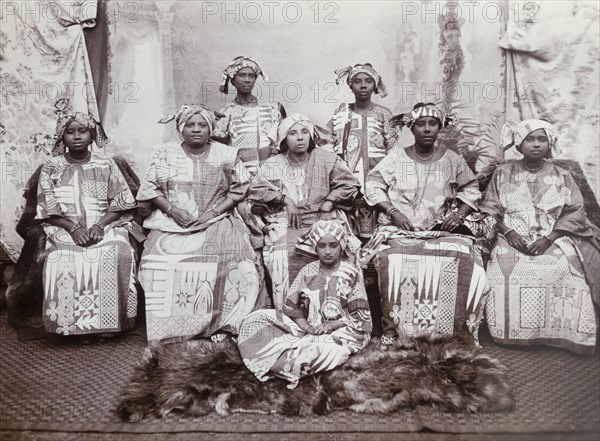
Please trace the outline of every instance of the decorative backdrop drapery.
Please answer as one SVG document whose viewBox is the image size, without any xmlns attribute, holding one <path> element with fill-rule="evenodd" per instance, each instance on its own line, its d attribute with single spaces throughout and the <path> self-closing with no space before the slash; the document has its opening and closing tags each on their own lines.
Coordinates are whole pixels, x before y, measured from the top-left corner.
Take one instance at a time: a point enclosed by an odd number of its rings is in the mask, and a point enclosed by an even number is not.
<svg viewBox="0 0 600 441">
<path fill-rule="evenodd" d="M 2 23 L 0 46 L 2 50 L 1 102 L 1 153 L 0 157 L 2 186 L 0 218 L 0 244 L 12 260 L 17 260 L 23 241 L 16 233 L 15 228 L 23 203 L 21 196 L 27 180 L 37 167 L 50 158 L 56 122 L 54 103 L 63 97 L 70 100 L 73 110 L 92 113 L 98 119 L 94 86 L 84 38 L 84 29 L 95 25 L 97 5 L 95 0 L 71 1 L 27 1 L 5 2 L 1 9 Z"/>
</svg>

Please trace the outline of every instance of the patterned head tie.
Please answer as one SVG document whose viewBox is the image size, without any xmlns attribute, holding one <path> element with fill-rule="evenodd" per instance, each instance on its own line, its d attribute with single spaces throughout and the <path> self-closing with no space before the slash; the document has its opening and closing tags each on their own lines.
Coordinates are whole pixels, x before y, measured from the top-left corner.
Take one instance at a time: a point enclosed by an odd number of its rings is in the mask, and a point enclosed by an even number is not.
<svg viewBox="0 0 600 441">
<path fill-rule="evenodd" d="M 319 220 L 311 227 L 307 234 L 307 238 L 315 249 L 316 252 L 317 243 L 325 236 L 329 235 L 333 236 L 340 244 L 342 250 L 345 250 L 347 245 L 347 233 L 345 227 L 341 222 L 332 220 Z"/>
<path fill-rule="evenodd" d="M 75 121 L 88 128 L 91 132 L 92 138 L 98 147 L 102 148 L 108 143 L 108 139 L 104 130 L 100 122 L 96 120 L 92 115 L 81 112 L 73 112 L 70 105 L 67 100 L 59 100 L 55 105 L 58 117 L 55 135 L 55 144 L 52 153 L 55 157 L 65 152 L 65 146 L 63 142 L 63 137 L 65 132 L 70 124 Z"/>
<path fill-rule="evenodd" d="M 276 146 L 279 146 L 286 137 L 291 129 L 295 124 L 299 124 L 308 130 L 312 139 L 317 143 L 318 138 L 316 133 L 315 126 L 309 119 L 308 117 L 300 113 L 292 113 L 280 122 L 278 126 L 272 128 L 268 136 L 272 140 L 273 140 Z"/>
<path fill-rule="evenodd" d="M 410 113 L 393 116 L 390 121 L 392 125 L 411 128 L 417 120 L 423 117 L 432 117 L 438 120 L 442 128 L 444 128 L 456 121 L 457 117 L 452 113 L 445 113 L 431 102 L 415 108 Z"/>
<path fill-rule="evenodd" d="M 361 248 L 362 244 L 360 240 L 352 234 L 350 225 L 346 222 L 339 220 L 319 220 L 305 233 L 300 236 L 297 241 L 296 248 L 304 252 L 309 254 L 313 252 L 316 254 L 316 247 L 319 240 L 323 237 L 328 234 L 332 235 L 340 244 L 341 249 L 345 252 L 347 256 L 356 259 Z"/>
<path fill-rule="evenodd" d="M 264 73 L 257 62 L 253 58 L 241 56 L 237 56 L 239 57 L 234 58 L 225 69 L 222 74 L 222 79 L 221 84 L 219 89 L 222 93 L 227 94 L 228 92 L 228 85 L 229 83 L 241 69 L 247 67 L 252 69 L 257 76 L 263 76 L 264 81 L 269 81 L 269 79 Z"/>
<path fill-rule="evenodd" d="M 364 73 L 373 79 L 375 83 L 375 93 L 383 97 L 387 96 L 386 88 L 381 77 L 369 62 L 364 64 L 357 64 L 354 66 L 350 66 L 333 71 L 337 75 L 336 84 L 339 85 L 346 77 L 346 83 L 350 86 L 352 81 L 357 74 Z"/>
<path fill-rule="evenodd" d="M 201 104 L 183 104 L 176 112 L 176 113 L 165 117 L 159 120 L 158 123 L 168 123 L 174 120 L 178 130 L 181 134 L 187 122 L 194 114 L 199 114 L 204 118 L 208 125 L 209 129 L 209 137 L 213 130 L 215 125 L 215 114 L 203 105 Z"/>
<path fill-rule="evenodd" d="M 528 119 L 517 123 L 509 121 L 504 124 L 501 135 L 501 148 L 506 151 L 514 145 L 518 150 L 522 142 L 530 133 L 539 129 L 543 129 L 545 132 L 550 144 L 550 149 L 557 153 L 559 152 L 558 139 L 556 129 L 552 124 L 544 120 L 536 119 Z"/>
</svg>

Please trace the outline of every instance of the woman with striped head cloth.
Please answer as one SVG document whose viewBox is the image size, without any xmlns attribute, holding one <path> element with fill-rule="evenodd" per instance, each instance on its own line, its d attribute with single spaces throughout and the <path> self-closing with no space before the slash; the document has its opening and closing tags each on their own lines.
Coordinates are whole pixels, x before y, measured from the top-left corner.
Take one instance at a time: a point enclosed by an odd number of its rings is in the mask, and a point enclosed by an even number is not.
<svg viewBox="0 0 600 441">
<path fill-rule="evenodd" d="M 487 291 L 485 273 L 481 256 L 475 246 L 468 215 L 478 209 L 478 202 L 481 196 L 475 176 L 462 157 L 450 150 L 440 147 L 436 142 L 439 131 L 454 119 L 431 103 L 418 103 L 409 113 L 393 117 L 400 125 L 410 127 L 416 142 L 409 147 L 394 149 L 373 168 L 367 177 L 365 197 L 367 203 L 379 212 L 378 226 L 373 236 L 363 249 L 363 259 L 368 262 L 374 255 L 379 278 L 379 286 L 383 315 L 382 344 L 405 343 L 409 337 L 421 334 L 460 334 L 476 328 L 480 319 L 482 300 Z"/>
<path fill-rule="evenodd" d="M 391 149 L 395 147 L 399 141 L 400 130 L 389 123 L 393 115 L 389 109 L 372 101 L 373 94 L 385 97 L 387 93 L 383 80 L 379 74 L 369 62 L 348 67 L 334 71 L 337 75 L 336 83 L 346 82 L 354 95 L 355 103 L 342 103 L 335 111 L 327 126 L 332 131 L 334 151 L 342 157 L 361 184 L 361 190 L 364 194 L 366 177 L 370 170 L 381 161 Z M 362 199 L 356 200 L 357 208 L 354 214 L 354 219 L 358 236 L 365 240 L 369 239 L 376 227 L 377 215 Z"/>
<path fill-rule="evenodd" d="M 283 305 L 283 315 L 273 310 L 258 310 L 247 316 L 241 327 L 238 344 L 244 363 L 262 382 L 272 378 L 282 378 L 290 383 L 288 387 L 294 388 L 302 377 L 319 372 L 330 370 L 346 362 L 350 356 L 364 348 L 370 342 L 371 318 L 360 267 L 356 265 L 357 243 L 349 239 L 347 225 L 335 220 L 319 220 L 300 238 L 310 249 L 312 258 L 318 258 L 303 267 L 295 278 Z"/>
<path fill-rule="evenodd" d="M 256 174 L 259 164 L 278 152 L 272 140 L 268 135 L 286 115 L 285 110 L 281 104 L 264 97 L 258 98 L 253 94 L 257 78 L 262 75 L 266 82 L 268 78 L 264 73 L 257 61 L 250 57 L 238 56 L 223 70 L 220 90 L 223 94 L 228 94 L 230 82 L 236 90 L 236 98 L 217 113 L 220 117 L 216 123 L 212 138 L 220 142 L 239 149 L 239 157 L 247 170 L 242 179 L 251 180 Z M 258 218 L 251 213 L 250 203 L 243 201 L 237 207 L 237 211 L 244 221 L 249 230 L 251 243 L 257 254 L 257 258 L 261 258 L 264 242 L 262 230 L 264 226 Z M 267 295 L 263 282 L 265 274 L 261 273 L 261 299 Z"/>
<path fill-rule="evenodd" d="M 242 319 L 254 308 L 259 290 L 258 274 L 246 227 L 233 209 L 246 195 L 248 183 L 242 183 L 239 177 L 244 171 L 237 157 L 237 150 L 210 140 L 216 116 L 202 105 L 182 105 L 175 114 L 161 119 L 160 123 L 175 122 L 181 143 L 163 147 L 155 155 L 137 195 L 138 201 L 150 201 L 155 209 L 143 224 L 151 231 L 145 244 L 140 266 L 140 280 L 145 292 L 146 306 L 147 336 L 149 341 L 163 341 L 189 339 L 199 336 L 222 340 L 227 332 L 236 336 Z"/>
<path fill-rule="evenodd" d="M 268 78 L 264 73 L 257 61 L 250 57 L 238 56 L 223 71 L 220 91 L 227 95 L 229 90 L 229 82 L 236 88 L 236 96 L 233 101 L 220 110 L 219 116 L 224 115 L 217 122 L 212 137 L 226 144 L 240 149 L 240 157 L 254 174 L 259 163 L 277 152 L 273 150 L 272 140 L 268 138 L 269 131 L 285 117 L 285 110 L 280 103 L 271 101 L 265 97 L 257 98 L 253 93 L 257 78 L 262 75 L 266 82 Z"/>
</svg>

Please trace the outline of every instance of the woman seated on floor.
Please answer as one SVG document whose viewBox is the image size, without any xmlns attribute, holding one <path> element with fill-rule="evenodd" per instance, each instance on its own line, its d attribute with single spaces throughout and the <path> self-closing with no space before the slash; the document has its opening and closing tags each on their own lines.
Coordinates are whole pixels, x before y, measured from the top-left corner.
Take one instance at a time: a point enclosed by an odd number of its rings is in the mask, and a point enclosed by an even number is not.
<svg viewBox="0 0 600 441">
<path fill-rule="evenodd" d="M 289 388 L 294 388 L 302 377 L 319 372 L 330 370 L 346 362 L 349 356 L 363 349 L 369 343 L 372 324 L 360 266 L 355 263 L 358 239 L 353 242 L 349 241 L 346 224 L 333 220 L 320 220 L 312 225 L 308 233 L 299 239 L 303 242 L 308 242 L 318 258 L 301 269 L 289 290 L 283 306 L 283 315 L 274 310 L 257 310 L 244 319 L 240 331 L 238 345 L 243 361 L 259 380 L 264 381 L 275 377 L 284 379 L 290 382 Z"/>
<path fill-rule="evenodd" d="M 394 118 L 410 128 L 416 140 L 410 147 L 393 150 L 377 164 L 367 177 L 365 200 L 379 211 L 379 224 L 371 240 L 364 247 L 361 258 L 363 262 L 368 261 L 375 255 L 383 313 L 383 326 L 382 345 L 391 345 L 398 335 L 400 343 L 406 343 L 408 337 L 423 333 L 458 334 L 469 329 L 475 330 L 480 319 L 477 307 L 483 294 L 486 283 L 481 257 L 474 247 L 468 215 L 478 209 L 477 203 L 481 196 L 476 179 L 464 160 L 454 152 L 437 146 L 436 141 L 439 131 L 451 121 L 443 112 L 432 104 L 419 103 L 409 114 Z"/>
<path fill-rule="evenodd" d="M 169 341 L 189 339 L 198 336 L 221 340 L 226 336 L 225 332 L 237 334 L 241 321 L 254 307 L 259 291 L 258 274 L 247 228 L 233 209 L 246 195 L 248 184 L 243 184 L 239 178 L 244 169 L 237 157 L 237 149 L 209 140 L 215 121 L 214 114 L 201 105 L 182 105 L 175 114 L 158 121 L 164 124 L 174 120 L 182 142 L 161 148 L 155 155 L 137 194 L 138 201 L 151 201 L 155 209 L 144 221 L 144 227 L 151 230 L 145 243 L 140 266 L 140 281 L 145 292 L 147 337 L 149 341 Z"/>
<path fill-rule="evenodd" d="M 272 282 L 273 304 L 280 310 L 288 293 L 289 282 L 308 261 L 301 251 L 296 249 L 296 242 L 300 235 L 306 233 L 311 226 L 320 219 L 326 220 L 337 219 L 347 223 L 347 218 L 344 210 L 352 209 L 352 203 L 358 192 L 359 183 L 341 159 L 331 152 L 315 146 L 315 126 L 305 115 L 295 113 L 284 119 L 277 128 L 277 133 L 272 135 L 280 149 L 279 154 L 266 160 L 261 167 L 257 178 L 252 182 L 249 193 L 249 201 L 254 205 L 253 210 L 261 210 L 264 215 L 265 244 L 263 251 L 264 262 Z"/>
<path fill-rule="evenodd" d="M 125 215 L 136 206 L 135 199 L 114 160 L 88 150 L 93 140 L 100 147 L 107 141 L 102 128 L 90 115 L 75 112 L 63 114 L 58 121 L 55 151 L 58 155 L 44 164 L 39 177 L 37 219 L 42 219 L 47 238 L 43 280 L 44 291 L 43 318 L 46 331 L 63 335 L 90 334 L 110 335 L 134 327 L 137 312 L 137 299 L 134 252 L 129 240 L 126 224 L 129 219 Z"/>
<path fill-rule="evenodd" d="M 486 200 L 482 210 L 496 217 L 498 238 L 487 269 L 491 292 L 486 308 L 486 315 L 491 336 L 498 343 L 521 345 L 544 344 L 565 348 L 580 354 L 592 354 L 595 348 L 597 333 L 597 318 L 594 311 L 600 300 L 598 268 L 587 266 L 584 262 L 598 261 L 598 245 L 585 213 L 582 195 L 571 174 L 547 160 L 557 145 L 557 132 L 553 125 L 543 120 L 529 119 L 516 124 L 508 123 L 503 127 L 502 140 L 505 149 L 514 145 L 524 157 L 518 161 L 499 165 L 494 172 L 486 193 Z"/>
</svg>

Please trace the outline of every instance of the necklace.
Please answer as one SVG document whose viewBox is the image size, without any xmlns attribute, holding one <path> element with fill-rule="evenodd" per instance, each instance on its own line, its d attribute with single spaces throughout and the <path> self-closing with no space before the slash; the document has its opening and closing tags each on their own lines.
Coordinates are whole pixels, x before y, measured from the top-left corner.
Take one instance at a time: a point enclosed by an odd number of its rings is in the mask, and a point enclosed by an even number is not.
<svg viewBox="0 0 600 441">
<path fill-rule="evenodd" d="M 65 154 L 65 158 L 69 163 L 76 164 L 88 162 L 91 157 L 91 153 L 92 152 L 88 151 L 86 156 L 85 157 L 81 159 L 73 158 L 68 151 Z"/>
<path fill-rule="evenodd" d="M 542 163 L 539 167 L 535 168 L 528 167 L 524 162 L 521 162 L 521 165 L 528 171 L 532 173 L 535 173 L 542 169 L 545 165 L 545 161 L 544 159 Z"/>
<path fill-rule="evenodd" d="M 421 160 L 425 162 L 429 161 L 433 156 L 436 153 L 436 149 L 434 148 L 431 153 L 427 155 L 423 155 L 419 154 L 416 148 L 416 146 L 413 146 L 413 150 L 416 157 Z"/>
<path fill-rule="evenodd" d="M 195 161 L 199 161 L 200 160 L 205 156 L 206 156 L 210 149 L 210 145 L 208 143 L 206 146 L 204 150 L 200 153 L 194 153 L 185 143 L 182 145 L 188 157 L 189 157 Z"/>
<path fill-rule="evenodd" d="M 197 175 L 201 175 L 201 168 L 203 159 L 207 155 L 210 150 L 210 144 L 208 144 L 203 152 L 198 154 L 193 153 L 184 143 L 182 146 L 187 157 L 193 160 L 193 170 Z"/>
<path fill-rule="evenodd" d="M 428 183 L 428 179 L 433 163 L 429 161 L 435 152 L 435 148 L 434 150 L 426 159 L 422 159 L 426 162 L 424 173 L 424 182 L 421 188 L 420 179 L 419 167 L 416 168 L 416 178 L 417 180 L 415 193 L 413 199 L 410 204 L 413 209 L 414 214 L 416 215 L 417 207 L 420 207 Z M 415 149 L 415 154 L 420 157 Z"/>
<path fill-rule="evenodd" d="M 307 154 L 305 159 L 301 162 L 296 163 L 291 161 L 290 162 L 289 154 L 290 153 L 286 154 L 286 159 L 289 165 L 294 166 L 303 166 L 307 163 L 310 158 L 310 154 Z"/>
</svg>

